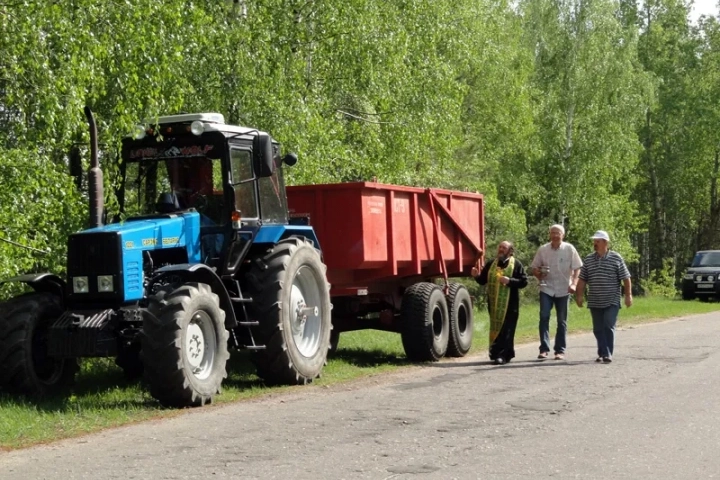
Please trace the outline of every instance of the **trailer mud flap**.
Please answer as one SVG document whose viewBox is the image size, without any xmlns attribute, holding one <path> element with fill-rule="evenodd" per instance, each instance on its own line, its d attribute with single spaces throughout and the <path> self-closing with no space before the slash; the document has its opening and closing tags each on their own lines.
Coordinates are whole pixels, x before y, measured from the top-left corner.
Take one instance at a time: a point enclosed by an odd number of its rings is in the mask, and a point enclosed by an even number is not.
<svg viewBox="0 0 720 480">
<path fill-rule="evenodd" d="M 114 309 L 106 309 L 101 311 L 85 312 L 73 312 L 67 311 L 53 323 L 49 331 L 48 342 L 48 354 L 53 357 L 66 358 L 91 357 L 107 357 L 117 355 L 117 337 L 114 332 L 114 327 L 116 317 Z"/>
</svg>

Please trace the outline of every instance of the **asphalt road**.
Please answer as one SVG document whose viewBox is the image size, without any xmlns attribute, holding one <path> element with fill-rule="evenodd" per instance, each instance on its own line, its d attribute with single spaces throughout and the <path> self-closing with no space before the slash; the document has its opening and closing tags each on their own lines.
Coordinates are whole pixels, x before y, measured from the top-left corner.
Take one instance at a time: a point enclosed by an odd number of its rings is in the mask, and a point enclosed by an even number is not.
<svg viewBox="0 0 720 480">
<path fill-rule="evenodd" d="M 570 336 L 567 361 L 536 361 L 537 344 L 518 347 L 516 360 L 506 366 L 494 366 L 480 357 L 413 368 L 340 386 L 303 388 L 259 400 L 194 410 L 172 419 L 129 426 L 55 444 L 0 454 L 0 479 L 196 479 L 201 478 L 266 479 L 538 479 L 545 478 L 620 479 L 695 479 L 720 477 L 720 314 L 710 314 L 620 330 L 613 364 L 594 364 L 595 350 L 593 334 Z"/>
</svg>

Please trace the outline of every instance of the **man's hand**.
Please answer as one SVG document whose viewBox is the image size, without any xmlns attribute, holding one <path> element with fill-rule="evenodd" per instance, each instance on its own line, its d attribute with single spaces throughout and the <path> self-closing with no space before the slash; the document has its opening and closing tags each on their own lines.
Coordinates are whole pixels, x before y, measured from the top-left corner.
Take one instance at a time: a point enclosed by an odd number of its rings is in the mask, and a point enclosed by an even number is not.
<svg viewBox="0 0 720 480">
<path fill-rule="evenodd" d="M 582 308 L 583 304 L 583 300 L 586 284 L 585 280 L 578 278 L 575 287 L 574 285 L 575 291 L 575 297 L 578 308 Z"/>
<path fill-rule="evenodd" d="M 506 276 L 503 276 L 498 279 L 498 280 L 500 283 L 504 285 L 508 285 L 510 282 L 510 278 Z"/>
<path fill-rule="evenodd" d="M 633 299 L 632 295 L 625 295 L 625 304 L 627 308 L 631 307 L 633 303 Z"/>
<path fill-rule="evenodd" d="M 576 291 L 576 285 L 574 284 L 570 284 L 568 288 L 568 293 L 570 294 L 574 294 Z"/>
</svg>

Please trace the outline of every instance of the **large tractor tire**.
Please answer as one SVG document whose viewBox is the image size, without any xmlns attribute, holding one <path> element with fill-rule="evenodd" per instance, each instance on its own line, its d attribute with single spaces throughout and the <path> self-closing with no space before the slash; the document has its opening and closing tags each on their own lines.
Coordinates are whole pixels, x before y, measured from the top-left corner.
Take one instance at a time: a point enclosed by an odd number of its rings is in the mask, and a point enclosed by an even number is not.
<svg viewBox="0 0 720 480">
<path fill-rule="evenodd" d="M 292 385 L 309 383 L 320 374 L 326 363 L 332 327 L 329 288 L 326 278 L 326 268 L 313 244 L 303 238 L 293 237 L 282 241 L 267 251 L 263 257 L 255 259 L 246 279 L 247 288 L 254 300 L 248 307 L 249 318 L 260 322 L 255 340 L 267 348 L 254 352 L 253 359 L 259 376 L 268 384 Z"/>
<path fill-rule="evenodd" d="M 449 338 L 447 356 L 452 357 L 463 357 L 468 353 L 472 345 L 473 331 L 473 311 L 471 297 L 466 287 L 460 284 L 454 283 L 450 283 L 448 294 L 446 298 L 448 306 L 449 316 Z"/>
<path fill-rule="evenodd" d="M 12 299 L 0 306 L 0 388 L 8 392 L 36 396 L 42 396 L 59 390 L 72 384 L 79 367 L 77 359 L 60 359 L 47 356 L 49 327 L 62 313 L 62 308 L 57 297 L 48 293 L 32 293 Z"/>
<path fill-rule="evenodd" d="M 407 358 L 412 361 L 439 361 L 447 352 L 449 337 L 449 316 L 447 303 L 444 295 L 440 287 L 432 283 L 421 282 L 413 285 L 405 290 L 402 298 L 401 313 L 402 328 L 401 335 L 402 342 Z"/>
<path fill-rule="evenodd" d="M 174 288 L 163 289 L 149 298 L 148 313 L 144 319 L 141 340 L 141 354 L 145 379 L 149 386 L 151 395 L 166 407 L 182 407 L 201 406 L 212 402 L 214 396 L 220 392 L 223 379 L 227 377 L 226 364 L 229 357 L 228 348 L 228 332 L 225 327 L 225 313 L 220 307 L 218 296 L 213 293 L 209 285 L 202 283 L 190 283 Z"/>
</svg>

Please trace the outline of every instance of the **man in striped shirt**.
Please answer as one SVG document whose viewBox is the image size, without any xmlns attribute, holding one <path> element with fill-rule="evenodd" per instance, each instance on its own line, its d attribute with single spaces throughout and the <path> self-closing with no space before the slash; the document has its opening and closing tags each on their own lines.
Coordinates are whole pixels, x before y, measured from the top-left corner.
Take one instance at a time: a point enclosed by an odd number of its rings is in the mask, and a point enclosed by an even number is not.
<svg viewBox="0 0 720 480">
<path fill-rule="evenodd" d="M 621 290 L 619 285 L 623 284 L 625 295 L 625 305 L 629 308 L 632 304 L 631 283 L 630 274 L 622 257 L 618 253 L 609 250 L 608 245 L 610 240 L 607 232 L 599 230 L 592 237 L 595 252 L 584 259 L 576 289 L 576 304 L 582 308 L 585 285 L 589 286 L 588 303 L 593 323 L 593 331 L 597 341 L 598 355 L 596 362 L 611 363 L 613 355 L 615 330 L 620 304 Z"/>
</svg>

